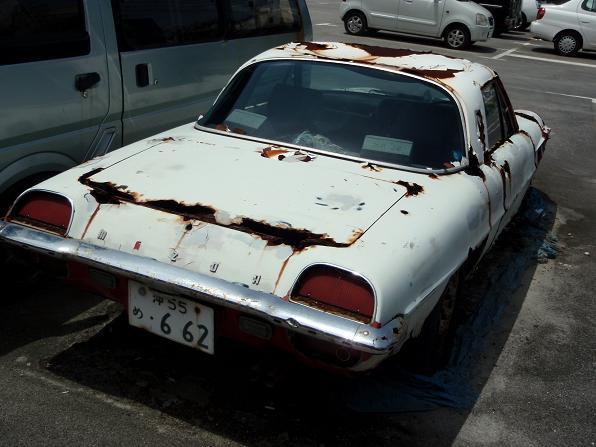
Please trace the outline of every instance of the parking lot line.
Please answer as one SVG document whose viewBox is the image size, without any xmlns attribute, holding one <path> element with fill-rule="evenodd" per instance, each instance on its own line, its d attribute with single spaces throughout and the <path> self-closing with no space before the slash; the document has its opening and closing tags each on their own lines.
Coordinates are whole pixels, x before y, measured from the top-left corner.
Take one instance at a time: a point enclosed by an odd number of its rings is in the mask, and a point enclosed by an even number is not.
<svg viewBox="0 0 596 447">
<path fill-rule="evenodd" d="M 583 99 L 590 100 L 593 102 L 592 103 L 596 104 L 596 98 L 583 96 L 567 94 L 560 93 L 547 91 L 545 93 L 549 94 L 554 95 L 569 97 Z"/>
<path fill-rule="evenodd" d="M 514 48 L 512 49 L 510 49 L 498 54 L 498 55 L 492 57 L 491 59 L 499 59 L 503 57 L 504 56 L 509 55 L 516 51 L 518 49 Z"/>
<path fill-rule="evenodd" d="M 586 67 L 596 68 L 596 64 L 589 64 L 577 62 L 546 58 L 532 56 L 528 56 L 519 54 L 510 54 L 514 51 L 510 51 L 508 55 L 508 51 L 497 56 L 493 57 L 493 59 L 497 59 L 501 57 L 506 55 L 510 57 L 523 58 L 523 59 L 536 60 L 557 63 L 571 65 Z"/>
<path fill-rule="evenodd" d="M 318 23 L 314 25 L 317 26 L 330 26 L 334 27 L 338 26 L 337 24 L 329 23 Z"/>
</svg>

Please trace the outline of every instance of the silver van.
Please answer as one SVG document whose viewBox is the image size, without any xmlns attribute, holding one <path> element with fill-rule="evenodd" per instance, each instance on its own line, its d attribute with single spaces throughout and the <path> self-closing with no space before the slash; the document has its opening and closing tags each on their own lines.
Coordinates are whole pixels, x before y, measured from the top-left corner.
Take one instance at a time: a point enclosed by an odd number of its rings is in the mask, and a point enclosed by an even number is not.
<svg viewBox="0 0 596 447">
<path fill-rule="evenodd" d="M 360 35 L 378 30 L 385 30 L 408 34 L 442 38 L 447 46 L 454 49 L 463 49 L 478 41 L 486 41 L 491 37 L 494 30 L 494 20 L 492 15 L 488 10 L 474 2 L 466 0 L 342 0 L 340 4 L 340 16 L 344 23 L 346 31 L 350 34 Z"/>
<path fill-rule="evenodd" d="M 242 63 L 264 50 L 289 41 L 311 40 L 312 27 L 305 0 L 0 0 L 0 155 L 0 193 L 5 203 L 9 203 L 17 192 L 47 177 L 126 144 L 195 119 L 209 107 L 230 76 Z"/>
</svg>

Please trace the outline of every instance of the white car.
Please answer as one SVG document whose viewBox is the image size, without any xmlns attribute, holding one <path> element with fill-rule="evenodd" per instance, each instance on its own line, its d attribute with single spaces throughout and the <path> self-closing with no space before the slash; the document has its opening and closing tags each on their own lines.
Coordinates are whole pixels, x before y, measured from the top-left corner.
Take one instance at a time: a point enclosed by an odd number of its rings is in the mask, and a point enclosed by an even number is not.
<svg viewBox="0 0 596 447">
<path fill-rule="evenodd" d="M 538 38 L 554 42 L 554 48 L 560 55 L 573 55 L 581 49 L 596 50 L 596 0 L 570 0 L 559 5 L 551 4 L 545 4 L 540 8 L 537 20 L 531 23 L 531 33 Z"/>
<path fill-rule="evenodd" d="M 485 8 L 474 2 L 466 0 L 343 0 L 340 4 L 340 16 L 348 34 L 360 35 L 377 30 L 385 30 L 414 35 L 442 38 L 447 46 L 454 49 L 463 49 L 468 47 L 476 41 L 486 41 L 492 36 L 494 29 L 494 20 L 492 14 Z"/>
<path fill-rule="evenodd" d="M 21 194 L 0 227 L 0 241 L 51 258 L 67 267 L 66 279 L 123 304 L 133 325 L 212 355 L 224 337 L 255 346 L 273 346 L 289 351 L 310 365 L 358 372 L 371 369 L 415 338 L 430 369 L 440 364 L 461 279 L 471 270 L 516 213 L 542 157 L 550 129 L 531 111 L 514 111 L 496 72 L 477 63 L 435 54 L 353 44 L 308 42 L 287 44 L 268 51 L 249 61 L 233 76 L 208 113 L 197 121 L 124 147 L 51 178 Z"/>
<path fill-rule="evenodd" d="M 518 29 L 522 30 L 526 30 L 534 20 L 536 20 L 540 4 L 538 0 L 522 0 L 521 9 L 521 15 L 518 26 Z"/>
</svg>

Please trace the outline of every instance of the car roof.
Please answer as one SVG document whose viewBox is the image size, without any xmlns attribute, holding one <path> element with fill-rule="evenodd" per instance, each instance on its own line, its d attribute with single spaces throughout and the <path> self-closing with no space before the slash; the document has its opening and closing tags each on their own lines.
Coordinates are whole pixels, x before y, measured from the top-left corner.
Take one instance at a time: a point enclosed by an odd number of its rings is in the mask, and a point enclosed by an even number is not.
<svg viewBox="0 0 596 447">
<path fill-rule="evenodd" d="M 381 69 L 387 69 L 434 81 L 465 96 L 465 91 L 469 88 L 477 88 L 496 76 L 495 72 L 486 66 L 463 59 L 437 54 L 430 52 L 372 46 L 356 43 L 324 42 L 292 42 L 266 51 L 249 61 L 246 65 L 267 60 L 298 58 L 296 59 L 335 61 L 366 65 Z"/>
</svg>

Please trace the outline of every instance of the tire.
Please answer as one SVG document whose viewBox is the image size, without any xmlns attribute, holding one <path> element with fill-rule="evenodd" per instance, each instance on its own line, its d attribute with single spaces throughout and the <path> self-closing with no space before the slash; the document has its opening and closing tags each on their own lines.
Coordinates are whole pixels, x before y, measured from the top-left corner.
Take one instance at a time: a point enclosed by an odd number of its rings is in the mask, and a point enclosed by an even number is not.
<svg viewBox="0 0 596 447">
<path fill-rule="evenodd" d="M 562 33 L 555 38 L 554 43 L 554 48 L 557 53 L 564 56 L 570 56 L 576 54 L 580 49 L 582 44 L 581 39 L 576 33 L 569 31 Z"/>
<path fill-rule="evenodd" d="M 367 24 L 365 16 L 361 13 L 356 11 L 352 11 L 347 14 L 344 18 L 344 23 L 345 29 L 348 34 L 355 35 L 364 35 L 367 31 Z"/>
<path fill-rule="evenodd" d="M 414 372 L 426 375 L 432 375 L 446 365 L 450 356 L 456 327 L 453 323 L 456 303 L 459 292 L 460 275 L 456 273 L 450 280 L 440 299 L 426 319 L 419 335 L 411 341 L 406 354 L 407 361 Z"/>
<path fill-rule="evenodd" d="M 521 15 L 521 20 L 520 24 L 516 27 L 516 30 L 521 31 L 526 31 L 530 24 L 527 20 L 526 14 L 522 12 Z"/>
<path fill-rule="evenodd" d="M 471 39 L 469 31 L 464 25 L 454 25 L 446 29 L 443 35 L 444 41 L 448 48 L 455 49 L 463 49 L 468 48 L 471 44 Z"/>
</svg>

